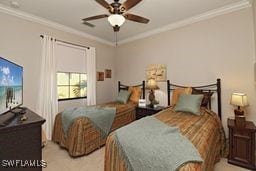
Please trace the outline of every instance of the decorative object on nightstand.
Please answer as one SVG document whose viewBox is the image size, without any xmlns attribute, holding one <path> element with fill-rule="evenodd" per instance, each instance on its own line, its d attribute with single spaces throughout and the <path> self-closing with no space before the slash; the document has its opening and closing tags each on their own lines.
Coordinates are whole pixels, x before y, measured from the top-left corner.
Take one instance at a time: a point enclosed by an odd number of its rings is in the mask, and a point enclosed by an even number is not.
<svg viewBox="0 0 256 171">
<path fill-rule="evenodd" d="M 147 116 L 150 116 L 159 112 L 165 109 L 166 109 L 166 107 L 160 106 L 155 107 L 157 108 L 153 108 L 149 106 L 141 107 L 138 106 L 136 109 L 136 119 L 140 119 Z"/>
<path fill-rule="evenodd" d="M 146 100 L 144 99 L 139 99 L 139 101 L 138 106 L 141 107 L 146 107 Z"/>
<path fill-rule="evenodd" d="M 154 90 L 160 89 L 159 88 L 155 80 L 156 79 L 149 79 L 147 83 L 146 89 L 150 90 L 149 94 L 149 98 L 150 104 L 149 106 L 152 108 L 154 108 L 155 100 Z"/>
<path fill-rule="evenodd" d="M 240 127 L 244 127 L 245 125 L 245 120 L 244 111 L 240 108 L 243 107 L 248 106 L 248 102 L 246 94 L 240 93 L 233 93 L 231 97 L 231 102 L 229 102 L 233 105 L 238 106 L 238 108 L 234 110 L 235 116 L 235 124 Z"/>
<path fill-rule="evenodd" d="M 244 127 L 238 127 L 236 124 L 234 119 L 228 119 L 229 137 L 229 150 L 228 163 L 229 163 L 243 167 L 244 167 L 251 170 L 256 170 L 255 163 L 255 136 L 256 128 L 253 122 L 247 121 L 245 121 L 245 123 Z"/>
</svg>

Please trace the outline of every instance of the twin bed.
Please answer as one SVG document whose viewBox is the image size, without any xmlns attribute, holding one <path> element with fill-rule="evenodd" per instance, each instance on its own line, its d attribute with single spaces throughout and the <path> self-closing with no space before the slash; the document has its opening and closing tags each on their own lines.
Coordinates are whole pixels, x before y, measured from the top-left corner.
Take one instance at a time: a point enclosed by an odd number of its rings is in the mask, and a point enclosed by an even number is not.
<svg viewBox="0 0 256 171">
<path fill-rule="evenodd" d="M 85 117 L 80 117 L 75 120 L 70 127 L 65 135 L 63 130 L 62 117 L 62 113 L 56 114 L 55 120 L 52 138 L 52 141 L 56 142 L 63 148 L 67 149 L 70 156 L 75 157 L 86 155 L 99 148 L 105 144 L 106 138 L 102 136 L 100 132 L 95 127 L 89 119 Z M 132 122 L 136 120 L 135 112 L 137 104 L 129 100 L 127 104 L 121 104 L 117 102 L 111 102 L 97 106 L 106 107 L 116 107 L 116 115 L 112 124 L 111 131 L 113 131 L 119 128 Z M 142 84 L 130 86 L 125 85 L 118 82 L 118 91 L 127 90 L 131 87 L 136 87 L 141 88 L 141 98 L 145 98 L 145 83 L 143 80 Z"/>
<path fill-rule="evenodd" d="M 181 171 L 185 171 L 213 170 L 215 163 L 220 160 L 221 157 L 226 155 L 225 136 L 221 121 L 221 83 L 219 78 L 216 83 L 204 86 L 191 87 L 196 93 L 209 94 L 216 93 L 216 96 L 213 97 L 217 99 L 218 115 L 211 110 L 212 103 L 211 102 L 211 95 L 208 100 L 207 105 L 200 108 L 200 115 L 195 115 L 184 112 L 177 112 L 173 106 L 171 106 L 171 94 L 173 97 L 173 91 L 178 88 L 186 88 L 183 86 L 175 85 L 167 81 L 168 99 L 168 104 L 170 107 L 153 116 L 153 118 L 170 127 L 178 127 L 180 134 L 187 138 L 194 146 L 202 158 L 202 162 L 188 162 L 181 165 L 177 170 Z M 120 145 L 115 136 L 116 132 L 123 129 L 129 132 L 130 125 L 138 123 L 140 120 L 135 122 L 135 110 L 137 104 L 130 102 L 126 104 L 121 104 L 113 102 L 102 105 L 105 106 L 116 107 L 117 111 L 113 124 L 111 128 L 111 133 L 107 139 L 102 137 L 98 131 L 88 119 L 84 117 L 77 118 L 68 131 L 67 136 L 63 133 L 63 130 L 61 120 L 61 113 L 56 116 L 53 134 L 53 141 L 59 143 L 60 146 L 66 148 L 71 156 L 78 156 L 85 155 L 99 148 L 106 143 L 105 158 L 105 171 L 127 171 L 134 170 L 131 166 L 125 152 L 120 147 Z M 122 85 L 119 81 L 119 91 L 124 90 L 128 90 L 129 86 Z M 140 85 L 135 85 L 142 88 L 143 92 L 142 98 L 145 98 L 145 84 L 144 82 Z M 128 145 L 133 142 L 127 142 Z"/>
<path fill-rule="evenodd" d="M 199 153 L 203 161 L 204 162 L 190 162 L 182 164 L 177 170 L 182 171 L 198 171 L 200 170 L 209 171 L 214 169 L 214 164 L 219 161 L 222 156 L 226 155 L 225 140 L 225 136 L 223 128 L 221 122 L 221 83 L 219 78 L 216 83 L 204 86 L 192 87 L 194 90 L 198 90 L 202 93 L 211 93 L 213 92 L 217 94 L 218 114 L 214 113 L 211 109 L 211 97 L 206 107 L 202 107 L 199 115 L 195 115 L 183 112 L 176 112 L 173 106 L 153 116 L 155 118 L 171 127 L 178 127 L 181 134 L 184 136 L 192 143 Z M 105 158 L 105 171 L 123 171 L 134 170 L 130 167 L 131 163 L 129 163 L 129 158 L 120 146 L 114 131 L 108 138 L 106 143 Z M 168 103 L 170 106 L 170 101 L 172 90 L 179 88 L 185 88 L 185 87 L 173 84 L 172 85 L 168 80 L 167 84 L 168 90 Z M 140 156 L 147 155 L 146 153 L 143 153 L 138 149 Z M 132 141 L 129 148 L 137 148 L 132 145 Z M 154 157 L 158 155 L 157 152 L 155 156 L 151 156 L 154 162 Z M 147 170 L 155 170 L 153 167 Z M 158 146 L 162 146 L 162 144 L 158 144 Z M 172 156 L 170 157 L 174 158 L 177 156 Z M 129 129 L 124 130 L 129 132 Z M 182 150 L 185 152 L 187 149 Z M 140 161 L 139 157 L 137 160 Z M 172 148 L 171 146 L 168 148 Z"/>
</svg>

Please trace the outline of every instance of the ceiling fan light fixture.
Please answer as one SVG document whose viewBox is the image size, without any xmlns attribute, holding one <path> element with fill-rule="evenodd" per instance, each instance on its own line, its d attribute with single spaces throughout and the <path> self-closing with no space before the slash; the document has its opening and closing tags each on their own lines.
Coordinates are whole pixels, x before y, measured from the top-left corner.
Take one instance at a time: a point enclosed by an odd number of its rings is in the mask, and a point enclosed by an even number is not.
<svg viewBox="0 0 256 171">
<path fill-rule="evenodd" d="M 109 16 L 108 19 L 109 23 L 114 27 L 114 26 L 118 26 L 119 27 L 123 25 L 125 21 L 125 19 L 123 15 L 115 14 L 113 14 Z"/>
</svg>

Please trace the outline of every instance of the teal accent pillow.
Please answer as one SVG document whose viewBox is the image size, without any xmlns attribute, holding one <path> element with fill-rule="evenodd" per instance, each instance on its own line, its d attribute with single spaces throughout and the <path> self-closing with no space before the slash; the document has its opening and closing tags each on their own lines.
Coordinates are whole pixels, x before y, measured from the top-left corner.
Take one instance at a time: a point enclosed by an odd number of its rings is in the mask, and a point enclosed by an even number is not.
<svg viewBox="0 0 256 171">
<path fill-rule="evenodd" d="M 195 95 L 181 94 L 179 97 L 178 101 L 174 109 L 174 111 L 179 112 L 188 112 L 193 114 L 200 115 L 200 108 L 203 97 L 203 95 Z"/>
<path fill-rule="evenodd" d="M 117 97 L 116 101 L 123 104 L 126 104 L 131 94 L 131 92 L 126 90 L 120 90 L 120 91 Z"/>
</svg>

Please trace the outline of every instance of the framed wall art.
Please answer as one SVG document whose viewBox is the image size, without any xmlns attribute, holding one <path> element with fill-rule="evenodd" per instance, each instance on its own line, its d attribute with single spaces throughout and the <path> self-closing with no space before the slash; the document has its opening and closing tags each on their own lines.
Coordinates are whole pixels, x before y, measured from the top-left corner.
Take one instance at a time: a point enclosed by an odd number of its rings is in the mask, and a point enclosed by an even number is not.
<svg viewBox="0 0 256 171">
<path fill-rule="evenodd" d="M 97 72 L 97 81 L 104 81 L 104 72 Z"/>
<path fill-rule="evenodd" d="M 166 81 L 167 76 L 166 65 L 160 64 L 150 64 L 152 65 L 148 65 L 146 71 L 146 78 L 147 80 L 151 79 L 155 79 L 157 81 Z"/>
<path fill-rule="evenodd" d="M 105 78 L 111 78 L 112 76 L 112 70 L 110 69 L 105 69 Z"/>
</svg>

